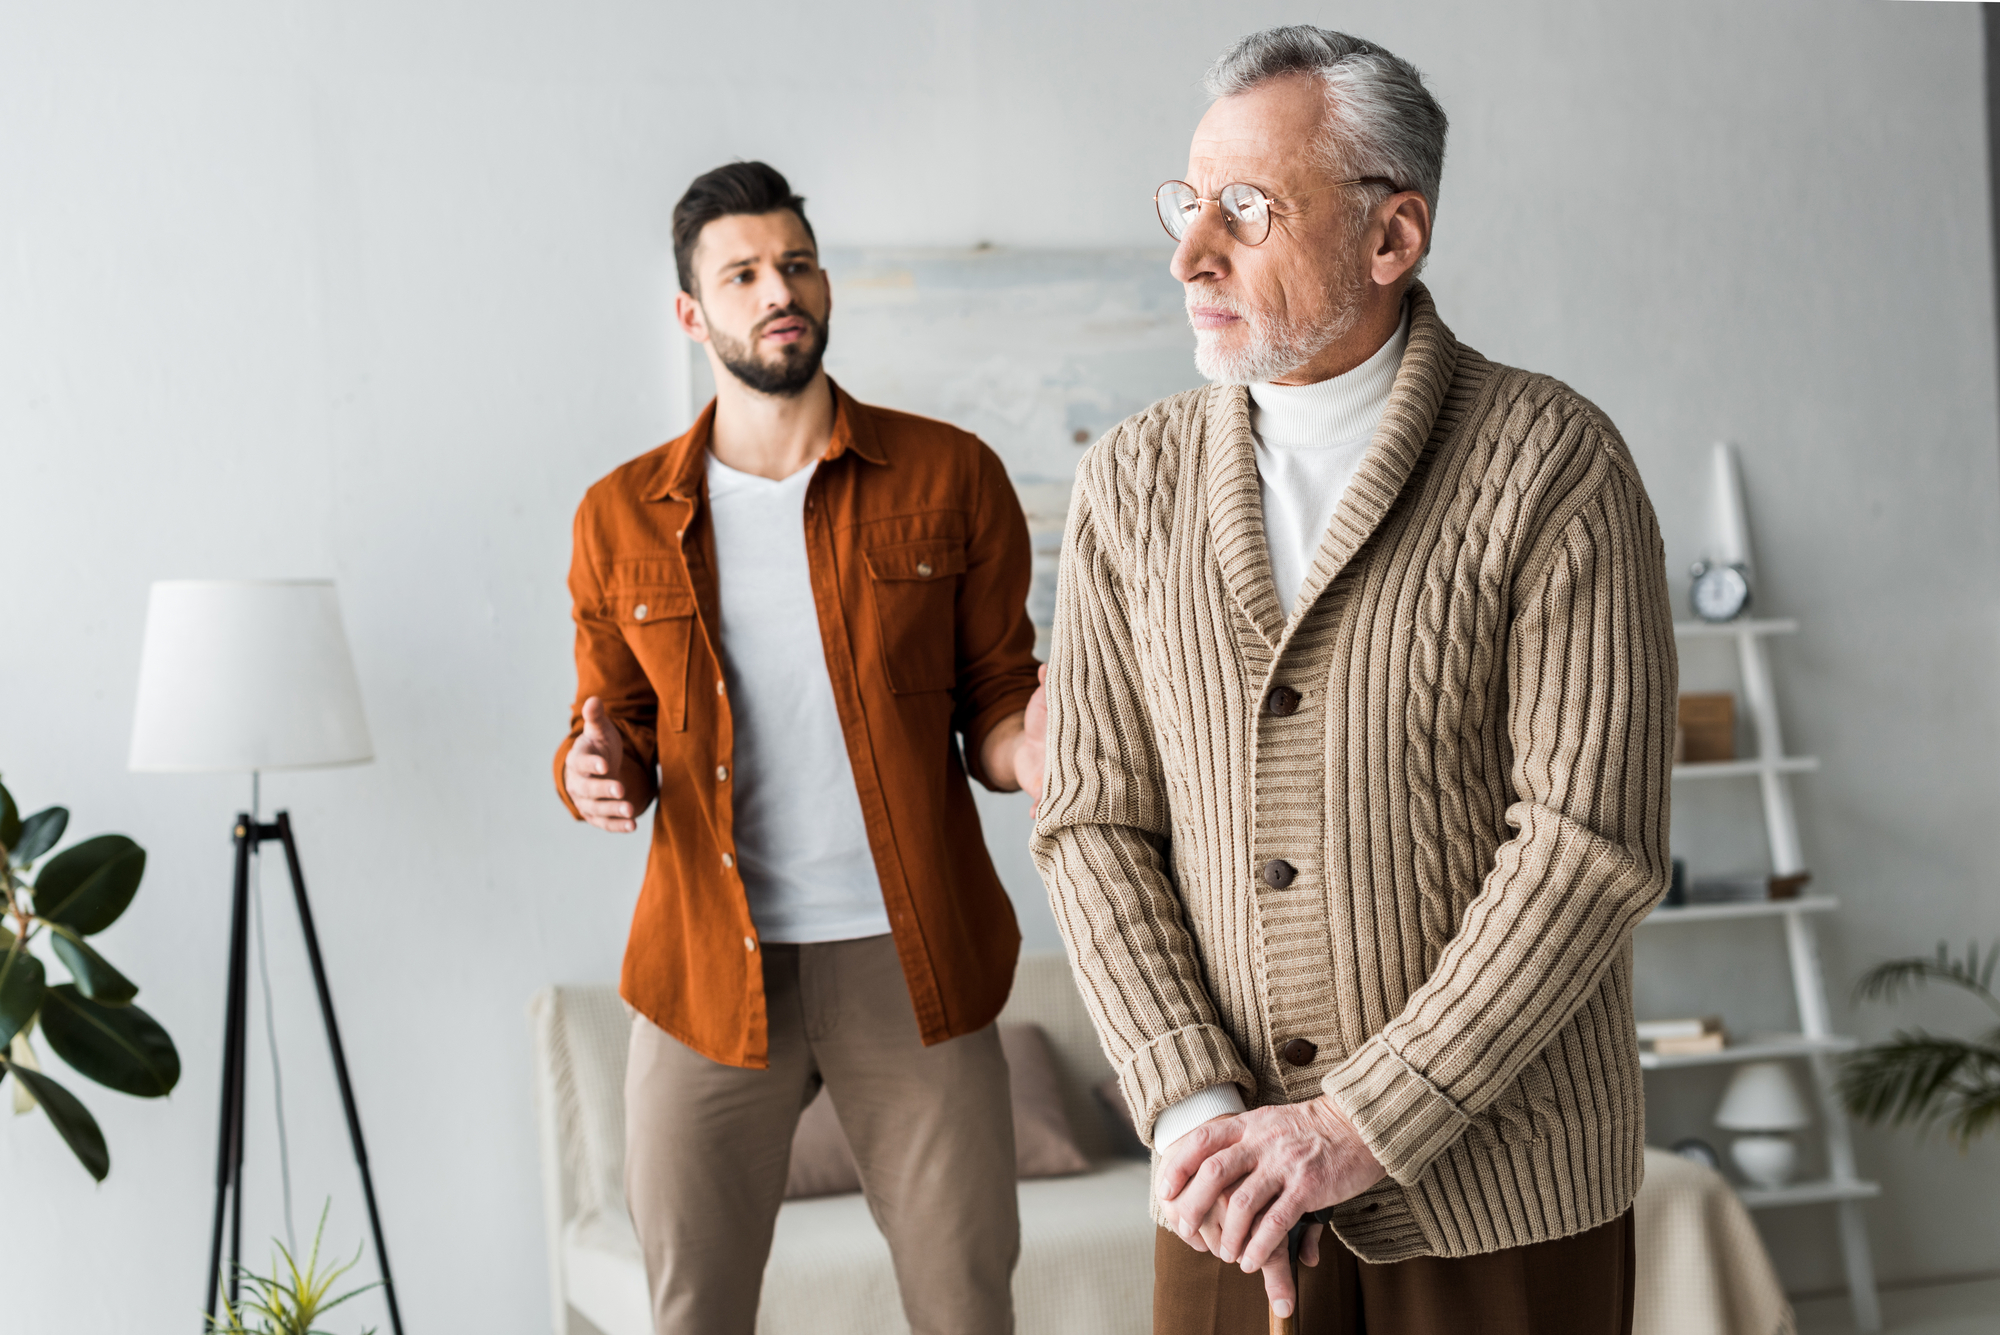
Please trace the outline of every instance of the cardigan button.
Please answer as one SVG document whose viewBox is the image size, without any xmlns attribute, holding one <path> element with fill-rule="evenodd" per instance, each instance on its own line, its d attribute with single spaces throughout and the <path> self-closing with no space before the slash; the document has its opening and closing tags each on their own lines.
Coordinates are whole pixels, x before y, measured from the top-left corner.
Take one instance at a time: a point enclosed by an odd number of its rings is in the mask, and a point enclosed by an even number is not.
<svg viewBox="0 0 2000 1335">
<path fill-rule="evenodd" d="M 1311 1063 L 1317 1055 L 1317 1046 L 1309 1040 L 1302 1038 L 1295 1038 L 1284 1044 L 1280 1050 L 1280 1054 L 1287 1063 L 1295 1067 L 1303 1067 Z"/>
<path fill-rule="evenodd" d="M 1265 863 L 1261 869 L 1261 878 L 1268 887 L 1281 890 L 1290 886 L 1296 878 L 1297 872 L 1293 865 L 1283 860 L 1273 859 Z"/>
<path fill-rule="evenodd" d="M 1286 717 L 1296 712 L 1302 700 L 1300 693 L 1288 687 L 1279 686 L 1269 692 L 1266 702 L 1269 712 L 1275 716 Z"/>
</svg>

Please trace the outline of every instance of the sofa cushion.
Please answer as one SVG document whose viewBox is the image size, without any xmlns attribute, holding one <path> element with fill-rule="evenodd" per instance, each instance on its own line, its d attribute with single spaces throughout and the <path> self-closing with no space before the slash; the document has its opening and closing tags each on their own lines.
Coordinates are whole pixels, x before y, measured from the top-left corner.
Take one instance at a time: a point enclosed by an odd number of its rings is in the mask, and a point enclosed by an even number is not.
<svg viewBox="0 0 2000 1335">
<path fill-rule="evenodd" d="M 1064 1106 L 1063 1091 L 1045 1034 L 1037 1024 L 1002 1023 L 998 1031 L 1010 1072 L 1018 1179 L 1031 1180 L 1085 1172 L 1090 1165 L 1077 1142 Z M 802 1114 L 795 1135 L 785 1198 L 802 1199 L 858 1192 L 861 1187 L 858 1169 L 827 1090 L 823 1089 Z"/>
</svg>

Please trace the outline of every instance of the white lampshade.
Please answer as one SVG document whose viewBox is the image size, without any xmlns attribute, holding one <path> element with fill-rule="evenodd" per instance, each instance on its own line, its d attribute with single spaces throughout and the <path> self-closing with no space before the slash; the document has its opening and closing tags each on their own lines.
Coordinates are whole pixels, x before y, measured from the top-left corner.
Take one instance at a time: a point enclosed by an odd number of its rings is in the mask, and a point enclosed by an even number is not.
<svg viewBox="0 0 2000 1335">
<path fill-rule="evenodd" d="M 1740 1066 L 1731 1080 L 1714 1120 L 1725 1129 L 1749 1132 L 1780 1132 L 1800 1130 L 1811 1124 L 1810 1114 L 1785 1065 L 1780 1062 L 1755 1062 Z"/>
<path fill-rule="evenodd" d="M 341 620 L 336 590 L 332 581 L 237 581 L 175 580 L 152 585 L 140 669 L 129 767 L 136 771 L 212 772 L 306 768 L 365 762 L 374 758 L 357 680 Z"/>
</svg>

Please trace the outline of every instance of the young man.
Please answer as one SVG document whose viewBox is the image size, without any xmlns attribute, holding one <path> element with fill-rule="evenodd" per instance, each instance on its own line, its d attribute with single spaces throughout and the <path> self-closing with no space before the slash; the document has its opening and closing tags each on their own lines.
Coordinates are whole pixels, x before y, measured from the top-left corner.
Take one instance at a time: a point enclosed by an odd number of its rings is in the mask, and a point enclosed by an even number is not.
<svg viewBox="0 0 2000 1335">
<path fill-rule="evenodd" d="M 1010 1278 L 1018 1247 L 1009 1078 L 992 1023 L 1010 991 L 1020 935 L 981 838 L 966 774 L 1002 791 L 1040 784 L 1039 747 L 1024 749 L 1023 713 L 1037 682 L 1025 602 L 1032 560 L 1023 515 L 998 458 L 976 438 L 941 423 L 856 403 L 821 370 L 832 297 L 801 198 L 766 164 L 733 163 L 696 179 L 673 213 L 680 327 L 707 350 L 718 392 L 688 434 L 619 468 L 591 488 L 577 514 L 571 575 L 579 684 L 570 732 L 555 758 L 559 791 L 576 816 L 609 831 L 631 831 L 656 796 L 651 852 L 625 955 L 621 992 L 634 1011 L 627 1090 L 627 1191 L 661 1335 L 750 1335 L 798 1115 L 824 1083 L 854 1152 L 871 1209 L 890 1244 L 912 1331 L 954 1335 L 1012 1330 Z"/>
<path fill-rule="evenodd" d="M 1048 690 L 1048 769 L 1034 845 L 1089 1004 L 1158 1164 L 1155 1329 L 1165 1335 L 1260 1331 L 1295 1304 L 1286 1233 L 1306 1212 L 1325 1212 L 1339 1241 L 1309 1238 L 1302 1321 L 1306 1333 L 1630 1332 L 1633 1201 L 1642 1169 L 1643 1101 L 1630 988 L 1630 930 L 1664 891 L 1676 667 L 1660 535 L 1630 455 L 1604 414 L 1558 381 L 1491 363 L 1453 338 L 1415 272 L 1428 247 L 1443 158 L 1446 118 L 1412 67 L 1369 42 L 1298 26 L 1245 37 L 1217 61 L 1185 175 L 1157 195 L 1209 386 L 1164 401 L 1111 431 L 1082 463 L 1066 540 Z"/>
</svg>

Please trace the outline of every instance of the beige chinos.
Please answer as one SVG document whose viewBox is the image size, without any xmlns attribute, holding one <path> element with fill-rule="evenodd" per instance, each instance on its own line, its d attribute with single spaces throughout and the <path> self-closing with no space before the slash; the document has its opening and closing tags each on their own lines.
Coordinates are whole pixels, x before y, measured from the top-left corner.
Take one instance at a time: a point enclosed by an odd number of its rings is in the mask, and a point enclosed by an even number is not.
<svg viewBox="0 0 2000 1335">
<path fill-rule="evenodd" d="M 890 1246 L 905 1312 L 914 1335 L 1002 1335 L 1013 1330 L 1010 1278 L 1019 1252 L 1013 1132 L 1007 1067 L 994 1027 L 924 1047 L 892 937 L 884 936 L 829 943 L 762 946 L 771 1062 L 763 1071 L 723 1065 L 695 1053 L 639 1015 L 633 1020 L 626 1090 L 628 1204 L 646 1263 L 657 1335 L 751 1335 L 798 1117 L 824 1082 L 855 1154 L 870 1210 Z"/>
</svg>

